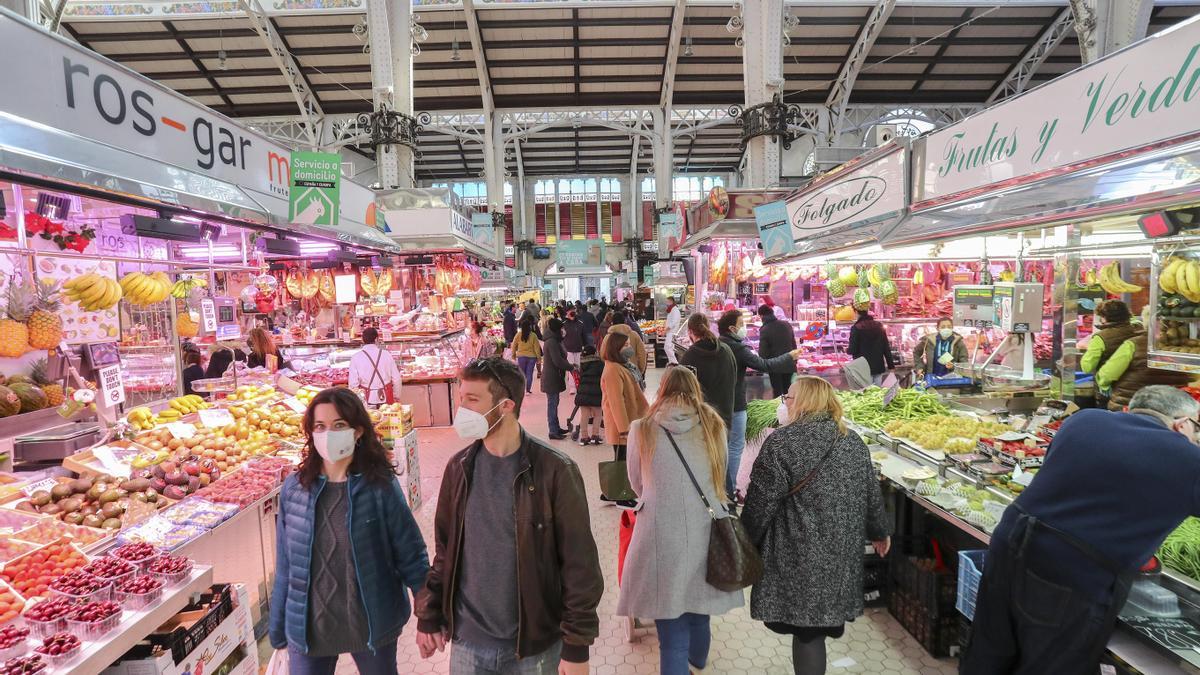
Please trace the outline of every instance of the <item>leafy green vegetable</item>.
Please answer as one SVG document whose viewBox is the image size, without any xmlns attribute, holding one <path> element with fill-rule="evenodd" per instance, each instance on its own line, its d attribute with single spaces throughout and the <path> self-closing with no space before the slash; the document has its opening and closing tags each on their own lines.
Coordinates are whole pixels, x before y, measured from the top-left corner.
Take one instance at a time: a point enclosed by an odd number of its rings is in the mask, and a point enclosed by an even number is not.
<svg viewBox="0 0 1200 675">
<path fill-rule="evenodd" d="M 1162 563 L 1194 579 L 1200 579 L 1200 519 L 1189 517 L 1174 531 L 1166 538 L 1159 550 L 1158 554 Z"/>
<path fill-rule="evenodd" d="M 767 400 L 752 400 L 747 402 L 747 413 L 746 436 L 747 442 L 753 442 L 760 438 L 768 428 L 777 427 L 777 409 L 780 404 L 780 399 L 769 399 Z"/>
<path fill-rule="evenodd" d="M 883 405 L 885 390 L 879 387 L 870 387 L 862 392 L 838 391 L 836 394 L 842 405 L 846 418 L 863 426 L 874 429 L 881 429 L 889 422 L 896 420 L 913 420 L 922 419 L 934 415 L 947 414 L 950 410 L 943 405 L 936 394 L 913 389 L 900 390 L 887 406 Z"/>
</svg>

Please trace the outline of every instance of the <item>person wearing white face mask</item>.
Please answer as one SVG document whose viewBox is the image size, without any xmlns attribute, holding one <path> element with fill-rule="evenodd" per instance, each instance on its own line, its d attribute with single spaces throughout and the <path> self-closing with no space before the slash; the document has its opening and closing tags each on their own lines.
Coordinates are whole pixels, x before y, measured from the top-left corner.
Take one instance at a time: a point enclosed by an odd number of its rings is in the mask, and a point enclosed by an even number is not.
<svg viewBox="0 0 1200 675">
<path fill-rule="evenodd" d="M 917 377 L 932 376 L 943 377 L 953 372 L 955 362 L 966 362 L 969 358 L 967 348 L 962 336 L 954 332 L 952 318 L 941 318 L 938 322 L 936 333 L 924 335 L 918 342 L 913 353 L 913 365 Z"/>
<path fill-rule="evenodd" d="M 847 428 L 833 387 L 820 377 L 798 376 L 779 406 L 781 427 L 768 436 L 754 464 L 741 521 L 761 552 L 765 572 L 751 594 L 751 617 L 761 621 L 773 632 L 792 636 L 793 668 L 795 675 L 821 675 L 826 672 L 826 639 L 842 637 L 845 623 L 863 614 L 863 542 L 869 539 L 882 557 L 890 550 L 891 519 L 884 508 L 880 484 L 872 468 L 869 451 L 859 435 Z"/>
<path fill-rule="evenodd" d="M 747 417 L 746 370 L 750 368 L 763 373 L 794 373 L 796 369 L 796 360 L 800 353 L 799 348 L 766 360 L 757 354 L 745 343 L 746 329 L 742 313 L 737 310 L 730 310 L 722 314 L 717 323 L 721 341 L 731 349 L 737 363 L 732 417 L 727 436 L 728 464 L 725 479 L 725 487 L 729 504 L 739 502 L 736 487 L 736 483 L 743 451 L 746 443 L 745 434 Z"/>
<path fill-rule="evenodd" d="M 308 437 L 308 452 L 297 471 L 286 479 L 281 491 L 277 524 L 276 575 L 270 601 L 269 639 L 273 648 L 288 650 L 289 669 L 292 674 L 333 675 L 340 654 L 350 653 L 362 675 L 395 675 L 397 671 L 396 641 L 410 615 L 409 590 L 415 595 L 425 581 L 429 566 L 424 539 L 412 516 L 392 466 L 360 398 L 347 388 L 331 388 L 318 393 L 307 408 L 302 425 Z"/>
<path fill-rule="evenodd" d="M 588 672 L 589 648 L 599 633 L 598 605 L 603 592 L 603 578 L 591 529 L 585 488 L 577 465 L 567 456 L 526 434 L 518 420 L 525 393 L 525 378 L 515 364 L 500 358 L 488 358 L 471 361 L 459 374 L 459 407 L 453 424 L 457 433 L 471 444 L 450 459 L 443 475 L 434 523 L 435 560 L 417 601 L 418 645 L 423 659 L 451 644 L 450 675 L 582 675 Z"/>
</svg>

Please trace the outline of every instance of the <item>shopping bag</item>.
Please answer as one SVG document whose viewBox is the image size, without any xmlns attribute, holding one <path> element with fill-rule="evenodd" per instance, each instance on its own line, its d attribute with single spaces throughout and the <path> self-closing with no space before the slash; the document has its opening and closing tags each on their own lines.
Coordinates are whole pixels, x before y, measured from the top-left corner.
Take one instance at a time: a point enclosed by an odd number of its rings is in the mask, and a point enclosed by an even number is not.
<svg viewBox="0 0 1200 675">
<path fill-rule="evenodd" d="M 864 357 L 859 357 L 842 366 L 842 371 L 848 387 L 853 390 L 861 390 L 873 385 L 869 364 Z"/>
<path fill-rule="evenodd" d="M 265 671 L 264 675 L 289 675 L 289 658 L 287 649 L 281 649 L 275 651 L 270 660 Z"/>
<path fill-rule="evenodd" d="M 618 501 L 628 501 L 637 499 L 637 495 L 633 490 L 628 478 L 626 461 L 617 460 L 599 463 L 598 469 L 599 473 L 599 481 L 602 495 L 609 500 Z"/>
<path fill-rule="evenodd" d="M 621 512 L 619 527 L 618 558 L 618 586 L 620 586 L 626 554 L 630 544 L 636 520 L 636 512 L 628 510 Z"/>
</svg>

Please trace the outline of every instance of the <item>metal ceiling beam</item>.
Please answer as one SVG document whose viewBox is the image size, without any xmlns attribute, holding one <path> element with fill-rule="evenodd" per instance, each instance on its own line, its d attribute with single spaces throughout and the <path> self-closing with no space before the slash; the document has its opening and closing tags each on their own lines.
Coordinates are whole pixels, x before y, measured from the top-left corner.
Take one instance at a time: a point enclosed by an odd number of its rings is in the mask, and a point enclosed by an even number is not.
<svg viewBox="0 0 1200 675">
<path fill-rule="evenodd" d="M 661 74 L 662 84 L 659 107 L 665 109 L 669 109 L 672 103 L 680 46 L 686 11 L 686 0 L 676 0 L 672 13 L 667 46 Z M 741 79 L 740 72 L 737 79 Z"/>
<path fill-rule="evenodd" d="M 947 35 L 947 39 L 940 44 L 932 59 L 931 58 L 917 79 L 911 90 L 914 93 L 918 92 L 926 80 L 930 78 L 933 70 L 945 54 L 952 42 L 957 36 L 973 15 L 975 10 L 974 8 L 967 8 L 959 17 L 959 22 Z"/>
<path fill-rule="evenodd" d="M 580 50 L 579 44 L 580 36 L 579 13 L 577 8 L 571 9 L 573 38 L 575 44 L 573 52 L 574 87 L 576 95 L 582 94 L 581 87 L 582 83 L 581 79 Z"/>
<path fill-rule="evenodd" d="M 831 88 L 825 103 L 832 113 L 832 133 L 837 133 L 848 106 L 855 82 L 873 46 L 880 37 L 895 6 L 896 0 L 878 0 L 863 24 L 854 45 L 850 50 L 843 66 Z M 793 37 L 792 44 L 797 42 Z"/>
<path fill-rule="evenodd" d="M 1068 7 L 1061 10 L 1030 47 L 1013 66 L 987 99 L 986 103 L 990 105 L 997 100 L 1021 93 L 1026 89 L 1038 70 L 1061 44 L 1066 35 L 1073 31 L 1074 21 L 1072 9 Z"/>
<path fill-rule="evenodd" d="M 320 145 L 324 113 L 320 101 L 283 38 L 279 35 L 276 25 L 263 9 L 258 0 L 238 0 L 238 4 L 267 48 L 272 58 L 282 75 L 308 129 L 309 145 L 315 149 Z"/>
<path fill-rule="evenodd" d="M 481 89 L 485 113 L 494 110 L 494 91 L 492 87 L 489 68 L 487 63 L 484 43 L 475 6 L 473 0 L 463 0 L 463 9 L 476 69 L 478 73 L 478 85 Z"/>
<path fill-rule="evenodd" d="M 228 106 L 236 115 L 238 108 L 224 92 L 221 87 L 211 73 L 207 69 L 200 58 L 198 58 L 186 41 L 181 38 L 176 37 L 175 40 L 184 53 L 191 61 L 201 77 L 208 81 L 212 88 L 209 94 L 214 93 L 220 97 L 226 106 Z M 169 33 L 176 33 L 173 23 L 166 20 L 163 24 Z"/>
</svg>

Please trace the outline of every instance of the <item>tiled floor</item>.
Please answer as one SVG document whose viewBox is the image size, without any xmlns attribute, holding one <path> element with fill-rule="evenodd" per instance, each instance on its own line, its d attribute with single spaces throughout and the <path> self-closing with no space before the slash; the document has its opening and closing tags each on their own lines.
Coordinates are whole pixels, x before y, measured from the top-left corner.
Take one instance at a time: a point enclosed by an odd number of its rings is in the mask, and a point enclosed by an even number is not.
<svg viewBox="0 0 1200 675">
<path fill-rule="evenodd" d="M 849 625 L 844 638 L 828 643 L 829 673 L 877 673 L 887 675 L 949 675 L 958 671 L 954 660 L 931 658 L 884 609 L 869 609 L 866 615 Z M 592 672 L 598 675 L 631 675 L 658 673 L 658 644 L 652 625 L 638 629 L 633 643 L 626 642 L 622 620 L 614 615 L 617 600 L 616 557 L 619 511 L 596 500 L 592 509 L 592 530 L 598 544 L 607 589 L 599 608 L 601 622 L 600 636 L 592 651 Z M 788 675 L 792 673 L 790 643 L 750 618 L 748 607 L 713 619 L 713 639 L 708 674 L 771 674 Z M 415 515 L 429 542 L 436 497 L 446 460 L 464 446 L 451 429 L 422 429 L 418 433 L 422 486 L 426 501 Z M 410 624 L 399 643 L 399 673 L 449 673 L 448 652 L 423 661 L 419 656 Z M 609 446 L 580 446 L 564 441 L 555 443 L 579 462 L 590 495 L 599 495 L 596 464 L 612 457 Z M 535 391 L 523 404 L 522 421 L 531 433 L 546 437 L 545 396 Z M 339 675 L 355 673 L 353 662 L 344 656 L 337 671 Z M 648 375 L 648 393 L 654 391 L 662 371 L 652 369 Z M 564 396 L 559 420 L 564 421 L 570 413 L 570 396 Z"/>
</svg>

